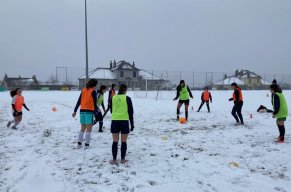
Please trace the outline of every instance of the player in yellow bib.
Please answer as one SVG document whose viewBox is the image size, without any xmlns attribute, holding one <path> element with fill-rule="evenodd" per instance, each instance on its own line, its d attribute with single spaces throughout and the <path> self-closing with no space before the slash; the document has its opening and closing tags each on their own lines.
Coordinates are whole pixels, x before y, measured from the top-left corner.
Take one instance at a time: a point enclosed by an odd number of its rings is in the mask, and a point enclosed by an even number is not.
<svg viewBox="0 0 291 192">
<path fill-rule="evenodd" d="M 107 87 L 105 85 L 101 85 L 103 86 L 100 86 L 100 88 L 97 92 L 97 104 L 98 108 L 102 107 L 104 114 L 106 110 L 106 108 L 105 110 L 104 99 L 104 94 L 106 91 Z M 96 117 L 95 115 L 95 120 L 94 124 L 95 123 L 98 121 L 99 121 L 99 132 L 103 132 L 103 117 L 102 113 L 98 113 Z"/>
<path fill-rule="evenodd" d="M 127 89 L 127 85 L 121 84 L 123 85 L 120 85 L 118 94 L 112 97 L 112 118 L 111 131 L 113 139 L 112 150 L 113 161 L 112 159 L 110 162 L 112 164 L 116 164 L 117 162 L 116 157 L 117 159 L 119 136 L 121 133 L 121 163 L 126 163 L 127 161 L 125 159 L 127 148 L 127 142 L 128 134 L 134 129 L 133 108 L 132 102 L 130 97 L 126 96 Z M 130 122 L 131 128 L 130 130 L 129 126 L 129 122 Z"/>
<path fill-rule="evenodd" d="M 284 143 L 285 129 L 284 121 L 285 123 L 287 116 L 288 118 L 288 108 L 286 100 L 282 92 L 282 90 L 278 84 L 273 84 L 270 86 L 270 90 L 272 94 L 272 103 L 274 110 L 273 114 L 273 118 L 275 118 L 278 120 L 276 121 L 279 131 L 280 135 L 279 136 L 277 139 L 277 143 Z"/>
<path fill-rule="evenodd" d="M 186 85 L 184 80 L 181 80 L 179 86 L 177 86 L 176 91 L 177 89 L 176 98 L 175 96 L 174 101 L 178 99 L 179 97 L 179 101 L 177 107 L 177 119 L 179 120 L 180 109 L 183 104 L 185 104 L 185 117 L 187 121 L 188 119 L 188 111 L 190 100 L 191 97 L 193 100 L 193 96 L 189 87 Z"/>
</svg>

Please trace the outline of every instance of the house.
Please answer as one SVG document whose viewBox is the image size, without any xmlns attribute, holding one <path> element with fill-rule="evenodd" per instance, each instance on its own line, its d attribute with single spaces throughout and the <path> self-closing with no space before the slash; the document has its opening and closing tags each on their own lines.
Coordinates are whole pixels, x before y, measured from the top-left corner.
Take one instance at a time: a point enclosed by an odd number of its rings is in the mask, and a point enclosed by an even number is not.
<svg viewBox="0 0 291 192">
<path fill-rule="evenodd" d="M 89 72 L 89 79 L 94 78 L 98 80 L 98 85 L 105 85 L 109 87 L 113 84 L 120 85 L 125 83 L 130 89 L 141 89 L 145 90 L 147 84 L 148 90 L 161 88 L 166 81 L 152 74 L 145 70 L 137 68 L 134 62 L 132 64 L 123 60 L 116 63 L 115 59 L 113 62 L 111 60 L 110 63 L 109 68 L 102 68 L 102 67 L 94 69 L 93 71 Z M 86 86 L 86 76 L 79 77 L 79 90 Z"/>
<path fill-rule="evenodd" d="M 219 89 L 220 91 L 220 89 L 224 90 L 225 89 L 229 89 L 232 83 L 234 83 L 234 82 L 238 84 L 238 86 L 243 86 L 244 84 L 244 82 L 238 78 L 234 76 L 229 76 L 231 77 L 225 77 L 225 79 L 219 81 L 214 83 L 213 86 L 214 89 Z"/>
<path fill-rule="evenodd" d="M 215 83 L 214 82 L 213 88 L 216 89 L 230 89 L 230 87 L 231 83 L 235 82 L 240 86 L 245 89 L 266 89 L 271 83 L 265 80 L 260 76 L 248 70 L 236 70 L 234 75 L 227 77 L 229 76 L 225 76 L 225 78 Z"/>
<path fill-rule="evenodd" d="M 244 85 L 247 86 L 251 87 L 252 86 L 259 86 L 261 85 L 262 77 L 256 74 L 255 73 L 248 70 L 242 70 L 240 71 L 236 70 L 235 72 L 235 76 L 244 82 Z"/>
<path fill-rule="evenodd" d="M 8 77 L 8 76 L 6 73 L 5 76 L 2 82 L 1 87 L 3 87 L 8 90 L 10 90 L 18 88 L 18 87 L 26 90 L 31 89 L 32 89 L 33 86 L 38 85 L 38 80 L 37 80 L 35 75 L 34 75 L 30 78 L 24 78 L 19 75 L 19 77 Z"/>
</svg>

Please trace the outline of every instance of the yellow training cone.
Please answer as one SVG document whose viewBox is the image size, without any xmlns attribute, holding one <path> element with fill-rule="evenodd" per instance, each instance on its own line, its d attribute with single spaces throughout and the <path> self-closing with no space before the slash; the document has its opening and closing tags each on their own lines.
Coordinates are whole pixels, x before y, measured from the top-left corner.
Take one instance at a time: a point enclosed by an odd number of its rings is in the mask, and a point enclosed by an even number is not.
<svg viewBox="0 0 291 192">
<path fill-rule="evenodd" d="M 239 165 L 239 164 L 235 162 L 230 162 L 229 165 L 233 167 L 237 167 L 238 169 Z"/>
<path fill-rule="evenodd" d="M 168 137 L 167 136 L 163 136 L 161 139 L 165 141 L 169 140 L 168 139 Z"/>
</svg>

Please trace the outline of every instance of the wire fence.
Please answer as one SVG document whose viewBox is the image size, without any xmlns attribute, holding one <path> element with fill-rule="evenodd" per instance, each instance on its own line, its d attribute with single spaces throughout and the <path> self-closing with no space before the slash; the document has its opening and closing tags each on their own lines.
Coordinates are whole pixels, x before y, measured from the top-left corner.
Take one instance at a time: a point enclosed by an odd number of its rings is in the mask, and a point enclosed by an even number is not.
<svg viewBox="0 0 291 192">
<path fill-rule="evenodd" d="M 187 85 L 192 89 L 201 89 L 205 87 L 205 86 L 214 87 L 221 84 L 229 85 L 224 80 L 231 77 L 235 77 L 235 72 L 208 72 L 186 71 L 172 71 L 150 70 L 146 70 L 148 73 L 147 77 L 149 81 L 154 80 L 157 85 L 157 78 L 160 79 L 160 85 L 155 86 L 152 90 L 155 89 L 167 89 L 169 90 L 175 88 L 179 84 L 180 80 L 185 80 Z M 53 73 L 50 78 L 46 83 L 51 84 L 54 80 L 55 84 L 64 84 L 79 85 L 79 78 L 85 75 L 85 68 L 65 67 L 56 67 L 56 71 L 54 75 Z M 291 74 L 280 74 L 276 73 L 272 74 L 256 73 L 260 78 L 260 82 L 257 84 L 268 85 L 275 79 L 285 89 L 291 89 Z M 89 71 L 95 70 L 94 68 L 90 68 Z M 137 83 L 137 86 L 132 88 L 139 88 Z M 104 77 L 100 76 L 100 80 Z M 247 80 L 245 83 L 248 84 Z M 231 81 L 232 79 L 228 79 Z"/>
<path fill-rule="evenodd" d="M 272 83 L 275 78 L 279 84 L 286 89 L 291 89 L 291 74 L 261 74 L 257 73 L 258 77 L 246 77 L 246 79 L 242 79 L 236 78 L 234 72 L 205 72 L 183 71 L 164 71 L 150 70 L 149 72 L 154 76 L 158 77 L 169 82 L 169 89 L 176 87 L 179 84 L 180 80 L 185 80 L 187 85 L 193 89 L 201 89 L 207 86 L 212 87 L 216 87 L 219 85 L 229 85 L 234 80 L 241 80 L 246 85 L 250 85 L 254 84 L 253 79 L 260 81 L 255 83 L 259 88 L 259 85 L 266 86 Z M 228 79 L 229 82 L 224 80 Z"/>
</svg>

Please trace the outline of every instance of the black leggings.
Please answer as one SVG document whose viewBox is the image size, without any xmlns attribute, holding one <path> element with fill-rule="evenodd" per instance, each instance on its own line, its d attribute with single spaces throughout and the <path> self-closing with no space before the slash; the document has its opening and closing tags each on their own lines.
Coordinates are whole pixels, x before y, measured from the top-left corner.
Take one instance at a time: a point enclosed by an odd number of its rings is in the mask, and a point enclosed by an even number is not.
<svg viewBox="0 0 291 192">
<path fill-rule="evenodd" d="M 209 112 L 210 112 L 209 101 L 203 101 L 202 101 L 200 106 L 198 110 L 199 111 L 200 111 L 205 102 L 206 102 L 207 107 L 208 111 Z"/>
<path fill-rule="evenodd" d="M 234 105 L 232 110 L 232 114 L 236 121 L 239 122 L 239 120 L 242 124 L 244 123 L 243 118 L 241 111 L 242 111 L 243 102 L 237 102 L 239 103 L 235 103 L 235 105 Z"/>
</svg>

